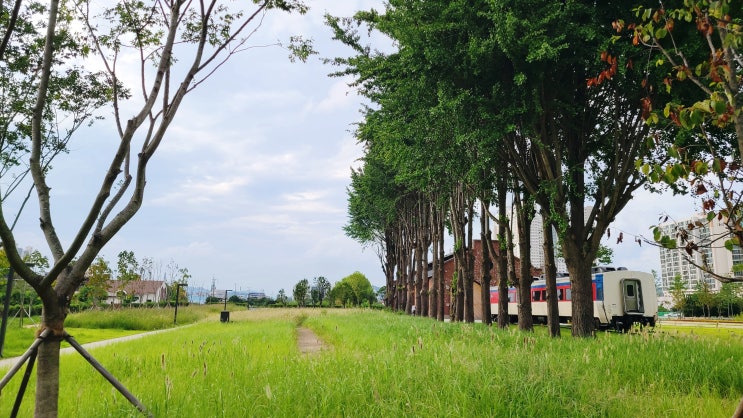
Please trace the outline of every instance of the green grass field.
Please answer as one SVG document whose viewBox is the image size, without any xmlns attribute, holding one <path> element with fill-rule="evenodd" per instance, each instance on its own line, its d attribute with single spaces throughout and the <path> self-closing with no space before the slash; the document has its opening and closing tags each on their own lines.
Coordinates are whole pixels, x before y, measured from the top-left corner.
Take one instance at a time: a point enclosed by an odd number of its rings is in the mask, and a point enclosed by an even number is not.
<svg viewBox="0 0 743 418">
<path fill-rule="evenodd" d="M 624 335 L 602 332 L 596 339 L 577 340 L 567 336 L 557 340 L 548 338 L 542 328 L 528 334 L 512 330 L 503 331 L 476 324 L 443 323 L 380 311 L 266 309 L 232 312 L 230 323 L 218 323 L 218 312 L 195 325 L 91 350 L 95 357 L 132 391 L 156 417 L 334 417 L 338 416 L 409 417 L 536 417 L 637 417 L 731 416 L 743 392 L 743 346 L 740 335 L 710 336 L 691 335 L 670 331 Z M 128 417 L 141 415 L 77 354 L 62 356 L 60 416 Z M 330 348 L 312 355 L 300 354 L 296 342 L 296 327 L 299 322 L 315 331 Z M 8 416 L 20 379 L 18 375 L 0 396 L 0 416 Z M 18 416 L 32 415 L 33 383 Z"/>
</svg>

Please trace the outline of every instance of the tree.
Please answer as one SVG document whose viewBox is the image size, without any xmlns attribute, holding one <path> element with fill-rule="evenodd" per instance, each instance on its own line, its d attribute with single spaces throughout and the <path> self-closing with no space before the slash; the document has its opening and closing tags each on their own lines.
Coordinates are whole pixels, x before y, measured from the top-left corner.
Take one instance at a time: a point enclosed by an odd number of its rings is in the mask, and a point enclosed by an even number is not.
<svg viewBox="0 0 743 418">
<path fill-rule="evenodd" d="M 284 289 L 283 288 L 279 290 L 276 300 L 279 303 L 283 306 L 286 307 L 287 297 Z"/>
<path fill-rule="evenodd" d="M 363 274 L 357 271 L 342 279 L 341 282 L 347 283 L 352 292 L 351 296 L 353 305 L 360 305 L 364 303 L 372 304 L 374 301 L 374 292 L 370 282 Z"/>
<path fill-rule="evenodd" d="M 307 279 L 301 279 L 294 287 L 293 292 L 293 296 L 299 307 L 303 307 L 306 306 L 307 297 L 309 296 L 308 291 L 309 293 L 309 283 Z"/>
<path fill-rule="evenodd" d="M 377 291 L 376 296 L 378 301 L 383 302 L 385 301 L 386 297 L 386 288 L 385 286 L 381 286 Z"/>
<path fill-rule="evenodd" d="M 148 164 L 163 141 L 186 95 L 200 85 L 232 55 L 242 50 L 247 38 L 260 23 L 264 14 L 272 9 L 303 13 L 307 8 L 298 0 L 254 0 L 248 13 L 214 1 L 196 3 L 119 1 L 102 11 L 105 6 L 83 2 L 60 5 L 59 0 L 51 0 L 48 7 L 29 6 L 29 17 L 42 22 L 40 26 L 4 24 L 6 42 L 0 45 L 3 67 L 8 63 L 9 51 L 22 51 L 24 46 L 16 35 L 29 27 L 36 39 L 43 39 L 32 56 L 34 72 L 32 85 L 10 82 L 19 91 L 29 89 L 27 105 L 18 108 L 29 123 L 14 131 L 18 140 L 29 150 L 28 165 L 40 211 L 40 227 L 53 258 L 53 266 L 43 274 L 35 272 L 25 265 L 16 248 L 16 238 L 8 216 L 12 211 L 11 202 L 4 198 L 0 214 L 0 236 L 14 270 L 37 291 L 43 303 L 42 327 L 45 338 L 38 347 L 35 413 L 36 417 L 56 417 L 59 392 L 59 350 L 61 340 L 65 337 L 64 322 L 72 295 L 85 281 L 85 273 L 102 249 L 140 209 L 143 201 Z M 109 101 L 115 129 L 109 137 L 115 138 L 117 145 L 109 159 L 108 168 L 88 209 L 82 215 L 79 229 L 67 245 L 63 244 L 56 226 L 50 191 L 53 177 L 45 158 L 57 144 L 49 139 L 51 130 L 44 123 L 61 115 L 50 112 L 49 102 L 59 98 L 89 98 L 88 91 L 104 91 L 98 95 Z M 75 60 L 82 60 L 87 52 L 98 57 L 106 81 L 88 90 L 55 89 L 55 74 L 66 73 Z M 77 55 L 70 57 L 65 49 L 71 42 L 61 42 L 69 34 L 76 34 Z M 304 58 L 312 51 L 301 41 L 294 50 Z M 130 86 L 125 85 L 127 79 L 137 75 L 141 78 Z M 15 13 L 6 13 L 3 3 L 1 16 L 5 19 Z M 134 68 L 125 68 L 127 62 L 134 62 Z M 130 60 L 129 50 L 138 58 Z M 46 20 L 39 19 L 39 13 L 44 13 Z"/>
<path fill-rule="evenodd" d="M 711 316 L 711 308 L 714 304 L 716 295 L 711 292 L 710 286 L 706 278 L 702 278 L 702 279 L 698 281 L 694 292 L 700 305 L 702 306 L 702 314 L 705 316 Z"/>
<path fill-rule="evenodd" d="M 703 212 L 707 214 L 707 222 L 699 221 L 677 230 L 675 239 L 662 233 L 659 227 L 654 228 L 654 241 L 667 248 L 676 248 L 680 242 L 679 253 L 690 263 L 722 281 L 740 281 L 740 277 L 715 273 L 707 263 L 697 263 L 692 255 L 705 250 L 711 244 L 694 241 L 688 229 L 703 228 L 714 220 L 723 220 L 730 233 L 724 240 L 724 245 L 730 250 L 743 244 L 743 210 L 739 185 L 743 179 L 741 156 L 743 152 L 743 13 L 740 2 L 735 0 L 705 1 L 694 0 L 675 3 L 635 7 L 635 18 L 630 21 L 618 19 L 613 23 L 616 33 L 614 40 L 624 40 L 648 51 L 647 64 L 665 70 L 661 94 L 653 92 L 651 83 L 642 80 L 648 92 L 644 100 L 647 123 L 682 132 L 685 139 L 657 152 L 667 155 L 667 164 L 642 164 L 641 168 L 653 181 L 691 192 L 693 197 L 700 199 Z"/>
<path fill-rule="evenodd" d="M 340 280 L 342 281 L 336 282 L 332 289 L 330 294 L 333 307 L 338 301 L 343 307 L 347 307 L 349 303 L 353 303 L 354 294 L 352 289 L 348 281 Z"/>
<path fill-rule="evenodd" d="M 594 265 L 610 265 L 613 263 L 614 253 L 613 249 L 602 244 L 600 244 L 596 254 L 596 259 Z"/>
<path fill-rule="evenodd" d="M 674 304 L 673 309 L 680 312 L 683 312 L 686 298 L 686 283 L 684 282 L 680 273 L 677 273 L 674 277 L 672 282 L 669 288 L 670 293 Z"/>
<path fill-rule="evenodd" d="M 98 256 L 88 269 L 86 274 L 87 280 L 80 288 L 80 292 L 85 294 L 90 300 L 93 307 L 97 307 L 99 302 L 107 300 L 108 294 L 108 283 L 112 277 L 112 272 L 106 260 L 102 257 Z"/>
<path fill-rule="evenodd" d="M 139 263 L 136 258 L 133 252 L 124 250 L 119 253 L 118 255 L 116 280 L 127 282 L 141 279 Z"/>
<path fill-rule="evenodd" d="M 641 72 L 619 65 L 615 58 L 616 52 L 608 50 L 609 23 L 622 11 L 616 4 L 581 2 L 492 0 L 491 15 L 497 49 L 503 56 L 500 66 L 499 95 L 492 105 L 493 124 L 503 127 L 504 140 L 500 143 L 508 153 L 511 166 L 524 187 L 533 195 L 539 206 L 548 209 L 549 219 L 558 231 L 560 245 L 570 274 L 572 290 L 572 335 L 579 337 L 592 336 L 594 327 L 591 282 L 591 265 L 609 225 L 646 180 L 635 170 L 635 161 L 648 155 L 647 137 L 650 131 L 641 116 L 640 92 L 632 88 L 642 76 Z M 540 10 L 541 19 L 532 19 L 534 10 Z"/>
<path fill-rule="evenodd" d="M 325 277 L 321 276 L 314 279 L 314 288 L 317 289 L 317 294 L 320 306 L 322 306 L 323 301 L 328 295 L 331 289 L 331 284 Z"/>
</svg>

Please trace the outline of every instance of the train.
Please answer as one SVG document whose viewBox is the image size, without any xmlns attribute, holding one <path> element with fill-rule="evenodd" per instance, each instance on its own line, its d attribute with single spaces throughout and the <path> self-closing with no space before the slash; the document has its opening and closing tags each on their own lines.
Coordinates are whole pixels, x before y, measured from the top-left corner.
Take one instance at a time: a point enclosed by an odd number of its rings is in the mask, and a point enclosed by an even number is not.
<svg viewBox="0 0 743 418">
<path fill-rule="evenodd" d="M 597 329 L 614 329 L 620 331 L 627 331 L 635 324 L 654 327 L 657 320 L 657 297 L 654 277 L 648 273 L 637 271 L 631 271 L 621 267 L 594 267 L 592 278 L 594 320 Z M 542 279 L 535 279 L 531 286 L 532 313 L 535 323 L 547 323 L 546 281 Z M 571 290 L 569 277 L 561 277 L 556 279 L 558 298 L 558 310 L 561 323 L 569 323 L 572 316 Z M 518 313 L 518 293 L 516 287 L 510 287 L 508 293 L 508 313 L 511 321 L 516 322 Z M 490 299 L 493 321 L 497 321 L 498 305 L 498 287 L 494 286 L 490 288 Z"/>
</svg>

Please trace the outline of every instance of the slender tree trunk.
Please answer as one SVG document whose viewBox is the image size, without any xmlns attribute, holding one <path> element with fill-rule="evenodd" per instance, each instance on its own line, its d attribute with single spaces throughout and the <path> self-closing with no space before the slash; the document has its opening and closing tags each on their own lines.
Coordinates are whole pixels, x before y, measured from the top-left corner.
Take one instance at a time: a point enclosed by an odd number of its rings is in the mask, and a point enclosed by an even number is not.
<svg viewBox="0 0 743 418">
<path fill-rule="evenodd" d="M 422 234 L 421 230 L 423 225 L 419 225 L 416 229 L 417 235 L 415 246 L 412 275 L 414 280 L 413 289 L 414 302 L 415 310 L 414 314 L 418 316 L 423 315 L 422 298 L 422 292 L 423 270 L 422 266 L 423 260 L 423 244 L 421 238 Z"/>
<path fill-rule="evenodd" d="M 431 283 L 429 283 L 430 289 L 428 296 L 428 309 L 429 317 L 436 318 L 438 313 L 438 285 L 439 277 L 437 269 L 439 260 L 437 251 L 439 231 L 438 226 L 438 215 L 436 207 L 432 203 L 431 208 L 431 231 L 432 253 L 431 267 L 432 275 Z"/>
<path fill-rule="evenodd" d="M 518 287 L 519 283 L 516 271 L 516 264 L 514 250 L 515 252 L 514 236 L 512 228 L 510 224 L 507 230 L 507 247 L 508 269 L 508 278 L 509 286 L 516 286 L 516 296 L 514 301 L 520 307 L 520 297 Z M 517 311 L 517 318 L 520 312 L 520 308 Z M 512 211 L 511 219 L 515 218 Z"/>
<path fill-rule="evenodd" d="M 510 235 L 509 231 L 507 215 L 507 185 L 505 177 L 501 177 L 498 182 L 498 205 L 499 213 L 498 217 L 499 221 L 499 235 L 498 242 L 499 246 L 498 259 L 498 285 L 499 289 L 498 296 L 498 327 L 502 329 L 508 328 L 510 320 L 508 313 L 508 255 L 510 251 L 507 244 L 511 241 L 508 237 Z"/>
<path fill-rule="evenodd" d="M 406 309 L 406 313 L 410 314 L 414 314 L 413 310 L 416 302 L 415 279 L 416 270 L 415 255 L 415 251 L 414 234 L 410 231 L 408 231 L 409 235 L 408 240 L 409 245 L 406 257 L 407 268 L 406 277 L 407 278 L 406 285 L 406 296 L 407 300 Z"/>
<path fill-rule="evenodd" d="M 489 325 L 492 323 L 492 318 L 490 300 L 491 272 L 493 266 L 490 249 L 492 244 L 488 213 L 487 208 L 489 204 L 481 199 L 481 247 L 482 251 L 481 272 L 481 295 L 482 323 Z"/>
<path fill-rule="evenodd" d="M 468 214 L 467 243 L 467 248 L 465 254 L 465 266 L 464 275 L 465 279 L 463 284 L 464 296 L 464 321 L 470 323 L 474 323 L 474 270 L 475 258 L 473 242 L 473 223 L 474 209 L 472 204 L 468 203 L 467 210 Z"/>
<path fill-rule="evenodd" d="M 437 268 L 439 280 L 438 281 L 438 306 L 437 319 L 443 322 L 445 319 L 445 298 L 446 294 L 445 292 L 446 288 L 445 277 L 445 266 L 444 262 L 445 256 L 445 248 L 444 219 L 445 215 L 441 212 L 437 228 L 439 232 L 438 249 L 439 255 L 438 259 L 439 263 Z"/>
<path fill-rule="evenodd" d="M 456 300 L 456 319 L 459 323 L 464 321 L 464 286 L 463 282 L 464 270 L 462 266 L 458 264 L 457 271 L 457 276 L 458 276 L 456 293 L 457 291 Z"/>
<path fill-rule="evenodd" d="M 396 256 L 395 258 L 396 249 L 394 244 L 394 240 L 388 227 L 388 230 L 385 234 L 385 271 L 386 281 L 385 306 L 394 309 L 395 291 L 395 278 Z"/>
<path fill-rule="evenodd" d="M 533 331 L 533 322 L 531 298 L 531 286 L 532 282 L 531 269 L 530 246 L 531 224 L 534 214 L 533 204 L 529 200 L 528 193 L 523 191 L 524 197 L 522 201 L 520 194 L 517 191 L 515 200 L 518 222 L 520 264 L 518 285 L 519 301 L 518 319 L 519 329 L 523 331 Z"/>
<path fill-rule="evenodd" d="M 559 312 L 557 300 L 556 275 L 556 270 L 554 244 L 552 232 L 552 225 L 550 221 L 549 210 L 542 207 L 541 211 L 543 224 L 543 237 L 544 263 L 543 269 L 546 284 L 547 302 L 547 310 L 548 330 L 550 337 L 560 338 L 560 331 Z"/>
</svg>

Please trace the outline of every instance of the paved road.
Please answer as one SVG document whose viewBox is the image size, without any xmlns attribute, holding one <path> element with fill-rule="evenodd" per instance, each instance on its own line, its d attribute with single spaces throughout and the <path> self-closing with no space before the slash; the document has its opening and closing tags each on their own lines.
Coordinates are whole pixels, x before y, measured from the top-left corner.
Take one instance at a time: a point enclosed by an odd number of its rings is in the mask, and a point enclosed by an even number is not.
<svg viewBox="0 0 743 418">
<path fill-rule="evenodd" d="M 150 335 L 170 331 L 181 327 L 171 328 L 147 332 L 111 339 L 88 343 L 82 346 L 87 350 L 93 348 L 123 341 L 138 339 Z M 0 359 L 0 369 L 4 370 L 9 369 L 18 362 L 20 357 L 12 357 L 8 358 Z M 64 355 L 75 352 L 74 347 L 67 347 L 60 350 L 60 354 Z"/>
<path fill-rule="evenodd" d="M 674 326 L 693 327 L 716 328 L 724 328 L 743 329 L 743 322 L 723 320 L 718 321 L 710 320 L 699 320 L 687 319 L 675 320 L 663 319 L 659 321 L 661 326 Z"/>
</svg>

